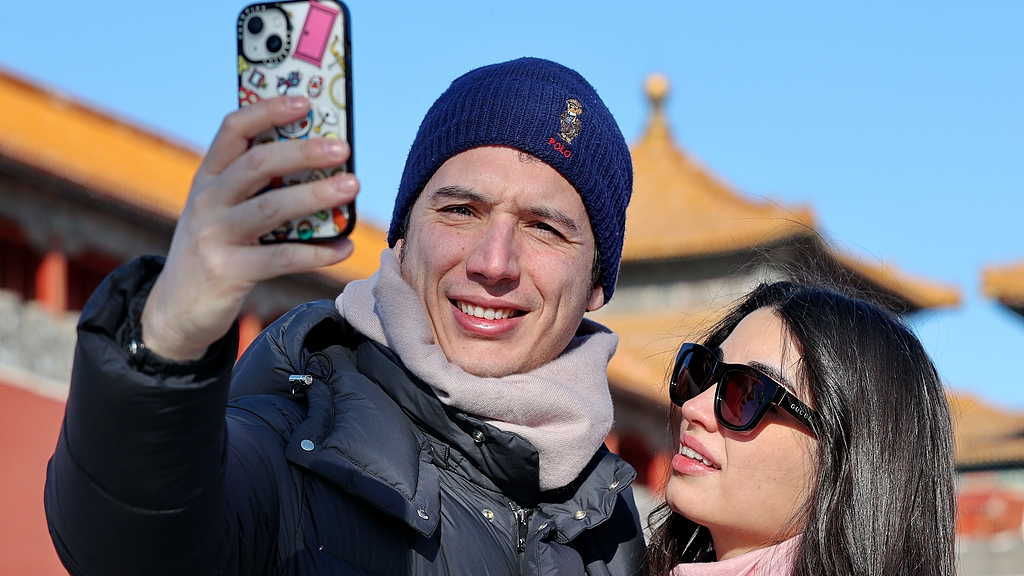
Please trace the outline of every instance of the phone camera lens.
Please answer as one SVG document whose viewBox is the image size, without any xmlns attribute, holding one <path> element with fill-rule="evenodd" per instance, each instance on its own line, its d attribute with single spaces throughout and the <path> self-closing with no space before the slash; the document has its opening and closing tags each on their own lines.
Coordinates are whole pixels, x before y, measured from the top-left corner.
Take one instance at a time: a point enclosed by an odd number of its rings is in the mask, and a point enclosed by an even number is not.
<svg viewBox="0 0 1024 576">
<path fill-rule="evenodd" d="M 276 53 L 280 51 L 282 47 L 282 40 L 280 36 L 273 34 L 267 38 L 266 45 L 267 50 L 272 53 Z"/>
<path fill-rule="evenodd" d="M 259 34 L 263 30 L 264 24 L 262 18 L 258 16 L 254 16 L 248 20 L 247 27 L 248 31 L 252 34 Z"/>
</svg>

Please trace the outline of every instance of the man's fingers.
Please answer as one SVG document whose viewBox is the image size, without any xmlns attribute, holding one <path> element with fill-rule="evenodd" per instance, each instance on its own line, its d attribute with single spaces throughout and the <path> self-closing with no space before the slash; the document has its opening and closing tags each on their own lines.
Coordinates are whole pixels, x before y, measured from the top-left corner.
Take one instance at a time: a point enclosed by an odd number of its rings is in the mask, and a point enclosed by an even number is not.
<svg viewBox="0 0 1024 576">
<path fill-rule="evenodd" d="M 317 268 L 337 263 L 350 256 L 355 247 L 349 238 L 342 238 L 333 241 L 321 243 L 286 243 L 243 247 L 238 254 L 240 260 L 246 263 L 248 270 L 256 271 L 257 277 L 252 278 L 253 281 L 263 280 L 287 274 L 305 273 Z"/>
<path fill-rule="evenodd" d="M 349 144 L 343 140 L 325 139 L 314 139 L 298 141 L 280 141 L 257 146 L 246 152 L 222 172 L 217 186 L 219 198 L 215 201 L 231 205 L 239 203 L 250 197 L 263 188 L 275 177 L 294 173 L 309 169 L 336 166 L 347 160 L 350 152 Z"/>
<path fill-rule="evenodd" d="M 353 174 L 343 174 L 328 179 L 272 190 L 248 200 L 231 209 L 226 215 L 224 223 L 232 242 L 243 243 L 252 241 L 288 220 L 350 203 L 354 200 L 359 189 L 359 182 Z"/>
<path fill-rule="evenodd" d="M 248 149 L 251 140 L 259 134 L 276 126 L 283 125 L 296 120 L 308 114 L 310 107 L 309 100 L 300 96 L 285 96 L 262 101 L 240 109 L 228 115 L 223 122 L 197 173 L 197 180 L 204 176 L 219 174 Z"/>
</svg>

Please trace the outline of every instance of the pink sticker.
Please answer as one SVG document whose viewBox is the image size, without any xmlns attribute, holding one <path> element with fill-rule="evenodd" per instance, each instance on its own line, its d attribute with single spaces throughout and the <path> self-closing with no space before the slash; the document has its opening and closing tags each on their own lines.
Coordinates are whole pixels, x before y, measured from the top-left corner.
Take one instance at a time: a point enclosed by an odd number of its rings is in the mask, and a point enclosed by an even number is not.
<svg viewBox="0 0 1024 576">
<path fill-rule="evenodd" d="M 338 14 L 338 10 L 312 0 L 309 10 L 293 56 L 306 61 L 320 68 L 323 55 L 329 39 L 331 29 Z"/>
</svg>

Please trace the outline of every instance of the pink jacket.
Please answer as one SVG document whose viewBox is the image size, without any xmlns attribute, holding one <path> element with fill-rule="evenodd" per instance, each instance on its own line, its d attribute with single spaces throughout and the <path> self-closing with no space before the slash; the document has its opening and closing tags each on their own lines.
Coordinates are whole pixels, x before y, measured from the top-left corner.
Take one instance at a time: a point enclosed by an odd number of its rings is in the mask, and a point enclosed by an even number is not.
<svg viewBox="0 0 1024 576">
<path fill-rule="evenodd" d="M 670 576 L 786 576 L 791 575 L 801 537 L 799 535 L 776 545 L 752 551 L 739 556 L 716 562 L 678 564 L 670 571 Z"/>
</svg>

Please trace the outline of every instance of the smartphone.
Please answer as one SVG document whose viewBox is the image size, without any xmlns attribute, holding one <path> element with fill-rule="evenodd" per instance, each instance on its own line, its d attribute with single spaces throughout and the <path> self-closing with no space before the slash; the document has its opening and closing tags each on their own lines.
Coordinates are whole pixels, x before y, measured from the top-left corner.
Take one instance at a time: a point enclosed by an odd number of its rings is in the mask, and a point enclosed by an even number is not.
<svg viewBox="0 0 1024 576">
<path fill-rule="evenodd" d="M 349 11 L 342 2 L 335 0 L 297 0 L 291 1 L 254 3 L 245 7 L 239 15 L 237 26 L 238 44 L 238 95 L 240 108 L 272 97 L 301 95 L 310 100 L 310 113 L 301 120 L 269 130 L 253 139 L 253 146 L 280 140 L 319 138 L 343 139 L 353 146 Z M 259 239 L 261 243 L 325 241 L 349 235 L 355 225 L 355 207 L 354 203 L 287 221 Z M 351 155 L 346 163 L 326 169 L 307 170 L 275 178 L 261 193 L 275 188 L 323 179 L 342 172 L 354 173 L 354 161 Z"/>
</svg>

